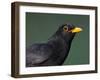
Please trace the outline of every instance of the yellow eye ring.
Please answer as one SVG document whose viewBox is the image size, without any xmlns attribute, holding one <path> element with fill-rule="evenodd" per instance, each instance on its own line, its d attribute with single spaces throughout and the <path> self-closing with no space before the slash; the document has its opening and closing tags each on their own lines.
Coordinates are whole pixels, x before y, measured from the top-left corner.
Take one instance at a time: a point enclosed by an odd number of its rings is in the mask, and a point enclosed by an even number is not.
<svg viewBox="0 0 100 80">
<path fill-rule="evenodd" d="M 66 26 L 64 26 L 63 30 L 66 31 L 68 31 L 68 27 Z"/>
</svg>

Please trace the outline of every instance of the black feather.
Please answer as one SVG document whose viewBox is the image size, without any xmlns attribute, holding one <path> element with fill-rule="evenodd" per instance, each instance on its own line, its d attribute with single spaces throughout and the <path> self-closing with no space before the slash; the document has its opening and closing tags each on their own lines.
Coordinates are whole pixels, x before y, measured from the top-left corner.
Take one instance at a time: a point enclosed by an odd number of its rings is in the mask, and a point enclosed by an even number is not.
<svg viewBox="0 0 100 80">
<path fill-rule="evenodd" d="M 70 49 L 71 43 L 75 35 L 75 33 L 69 32 L 64 32 L 63 30 L 64 26 L 67 26 L 69 31 L 74 28 L 75 28 L 74 25 L 70 24 L 65 24 L 59 27 L 59 28 L 55 33 L 46 43 L 42 43 L 34 44 L 27 48 L 26 53 L 26 67 L 41 66 L 52 66 L 59 65 L 63 64 L 64 61 L 67 57 Z"/>
</svg>

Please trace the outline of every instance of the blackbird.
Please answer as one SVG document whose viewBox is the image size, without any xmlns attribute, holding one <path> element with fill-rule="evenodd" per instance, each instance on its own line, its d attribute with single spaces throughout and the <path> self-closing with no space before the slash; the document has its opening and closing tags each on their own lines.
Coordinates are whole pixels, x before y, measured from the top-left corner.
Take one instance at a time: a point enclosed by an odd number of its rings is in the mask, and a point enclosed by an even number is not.
<svg viewBox="0 0 100 80">
<path fill-rule="evenodd" d="M 54 66 L 61 65 L 65 62 L 64 61 L 67 57 L 68 56 L 72 41 L 76 33 L 80 32 L 81 30 L 82 32 L 82 29 L 78 27 L 76 27 L 72 24 L 66 23 L 68 24 L 64 24 L 58 28 L 58 29 L 53 36 L 50 37 L 46 43 L 37 43 L 33 44 L 26 49 L 26 67 L 42 66 Z"/>
</svg>

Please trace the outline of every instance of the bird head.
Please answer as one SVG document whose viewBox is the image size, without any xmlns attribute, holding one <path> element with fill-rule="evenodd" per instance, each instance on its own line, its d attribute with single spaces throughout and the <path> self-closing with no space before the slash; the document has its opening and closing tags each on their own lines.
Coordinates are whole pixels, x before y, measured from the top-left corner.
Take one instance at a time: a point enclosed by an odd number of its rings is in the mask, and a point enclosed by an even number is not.
<svg viewBox="0 0 100 80">
<path fill-rule="evenodd" d="M 67 24 L 69 23 L 65 24 L 61 26 L 60 26 L 56 33 L 58 35 L 59 35 L 64 38 L 67 42 L 71 41 L 74 37 L 76 33 L 78 33 L 82 31 L 82 28 L 77 27 L 72 24 Z"/>
</svg>

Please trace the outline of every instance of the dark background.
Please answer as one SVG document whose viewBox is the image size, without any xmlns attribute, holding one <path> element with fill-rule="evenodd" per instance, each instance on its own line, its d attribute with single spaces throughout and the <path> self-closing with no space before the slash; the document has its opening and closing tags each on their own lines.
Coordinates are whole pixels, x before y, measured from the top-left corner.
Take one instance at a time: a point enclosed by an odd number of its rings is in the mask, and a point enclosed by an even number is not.
<svg viewBox="0 0 100 80">
<path fill-rule="evenodd" d="M 83 31 L 77 34 L 76 35 L 73 41 L 72 42 L 72 43 L 69 55 L 67 59 L 65 60 L 64 65 L 72 65 L 85 64 L 89 64 L 89 15 L 79 15 L 63 14 L 53 14 L 49 13 L 51 14 L 45 13 L 31 13 L 27 12 L 26 15 L 26 47 L 27 47 L 35 43 L 39 43 L 46 42 L 48 39 L 49 38 L 55 33 L 60 25 L 67 23 L 71 23 L 82 28 L 83 30 Z"/>
</svg>

